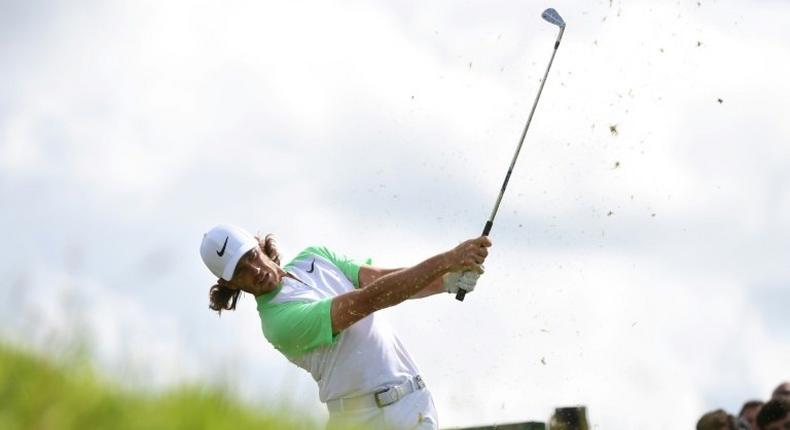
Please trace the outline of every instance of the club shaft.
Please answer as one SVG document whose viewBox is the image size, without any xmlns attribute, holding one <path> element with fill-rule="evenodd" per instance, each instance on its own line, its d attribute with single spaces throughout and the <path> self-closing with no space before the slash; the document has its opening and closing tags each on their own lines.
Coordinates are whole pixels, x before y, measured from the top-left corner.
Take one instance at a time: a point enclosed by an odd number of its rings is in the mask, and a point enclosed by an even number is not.
<svg viewBox="0 0 790 430">
<path fill-rule="evenodd" d="M 521 135 L 520 140 L 510 164 L 499 194 L 488 220 L 492 224 L 497 213 L 503 196 L 516 162 L 520 153 L 522 147 L 541 95 L 549 72 L 559 45 L 559 38 L 555 43 L 555 48 L 552 53 L 548 66 L 541 81 L 538 92 L 533 104 L 525 126 Z M 485 233 L 487 236 L 488 232 Z"/>
<path fill-rule="evenodd" d="M 534 114 L 549 72 L 564 32 L 564 27 L 561 27 L 552 52 L 550 60 L 540 84 L 538 92 L 533 104 L 525 126 L 520 138 L 518 145 L 509 167 L 496 201 L 491 213 L 483 229 L 482 235 L 488 236 L 492 227 L 502 199 L 523 144 Z M 466 291 L 460 288 L 456 294 L 456 300 L 463 301 L 466 293 Z"/>
</svg>

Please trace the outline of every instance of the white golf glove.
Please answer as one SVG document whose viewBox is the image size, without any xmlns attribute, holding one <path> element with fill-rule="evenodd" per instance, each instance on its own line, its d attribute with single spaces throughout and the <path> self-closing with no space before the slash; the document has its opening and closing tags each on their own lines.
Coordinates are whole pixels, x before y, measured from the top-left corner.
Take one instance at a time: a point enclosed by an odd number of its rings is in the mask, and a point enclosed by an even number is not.
<svg viewBox="0 0 790 430">
<path fill-rule="evenodd" d="M 443 276 L 443 286 L 446 292 L 453 294 L 457 293 L 459 289 L 462 289 L 469 293 L 473 291 L 480 274 L 469 271 L 467 272 L 452 272 L 448 273 Z"/>
</svg>

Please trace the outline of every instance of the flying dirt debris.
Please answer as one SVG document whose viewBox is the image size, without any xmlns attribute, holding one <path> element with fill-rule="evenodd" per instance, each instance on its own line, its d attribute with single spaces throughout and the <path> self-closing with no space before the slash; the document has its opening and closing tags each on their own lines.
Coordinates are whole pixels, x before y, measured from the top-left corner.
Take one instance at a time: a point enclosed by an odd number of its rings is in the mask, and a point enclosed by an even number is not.
<svg viewBox="0 0 790 430">
<path fill-rule="evenodd" d="M 609 126 L 610 132 L 612 136 L 617 136 L 619 133 L 618 128 L 617 130 L 618 125 L 616 124 L 614 124 Z"/>
</svg>

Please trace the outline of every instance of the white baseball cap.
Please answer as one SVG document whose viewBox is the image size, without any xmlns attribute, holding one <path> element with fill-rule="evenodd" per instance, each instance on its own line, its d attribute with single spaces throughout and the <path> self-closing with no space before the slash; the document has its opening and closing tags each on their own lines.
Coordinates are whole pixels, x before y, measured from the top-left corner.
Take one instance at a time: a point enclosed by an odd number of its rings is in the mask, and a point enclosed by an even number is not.
<svg viewBox="0 0 790 430">
<path fill-rule="evenodd" d="M 257 239 L 248 232 L 237 226 L 220 224 L 214 227 L 208 232 L 204 234 L 201 245 L 200 252 L 204 263 L 214 275 L 227 281 L 231 280 L 237 264 L 243 255 L 258 245 Z"/>
</svg>

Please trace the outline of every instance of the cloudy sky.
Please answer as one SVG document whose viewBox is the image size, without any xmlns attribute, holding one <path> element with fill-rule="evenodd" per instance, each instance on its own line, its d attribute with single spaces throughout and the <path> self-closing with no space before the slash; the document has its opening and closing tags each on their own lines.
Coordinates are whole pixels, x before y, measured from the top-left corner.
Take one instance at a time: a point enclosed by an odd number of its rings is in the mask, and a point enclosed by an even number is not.
<svg viewBox="0 0 790 430">
<path fill-rule="evenodd" d="M 5 227 L 0 273 L 0 333 L 3 339 L 57 353 L 86 343 L 100 367 L 128 385 L 161 388 L 186 381 L 220 382 L 254 404 L 303 409 L 320 421 L 326 416 L 310 376 L 286 361 L 263 338 L 252 297 L 243 298 L 237 311 L 218 318 L 207 309 L 207 291 L 213 280 L 197 254 L 202 233 L 217 223 L 235 223 L 253 231 L 277 233 L 286 260 L 308 245 L 320 244 L 384 267 L 409 266 L 479 233 L 495 199 L 550 56 L 556 29 L 539 18 L 541 10 L 553 5 L 569 24 L 492 233 L 493 247 L 478 288 L 462 305 L 446 295 L 408 303 L 383 311 L 411 351 L 434 395 L 443 427 L 547 419 L 555 406 L 586 404 L 591 422 L 603 429 L 689 429 L 703 412 L 720 407 L 736 412 L 746 399 L 767 397 L 774 385 L 790 378 L 790 168 L 790 26 L 790 3 L 781 0 L 621 1 L 312 2 L 199 1 L 4 1 L 0 1 L 0 223 Z"/>
</svg>

